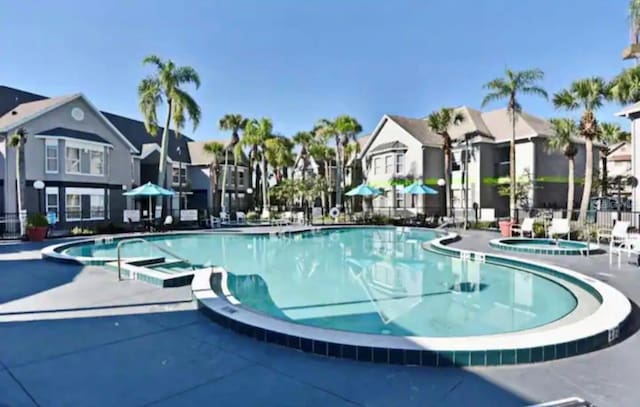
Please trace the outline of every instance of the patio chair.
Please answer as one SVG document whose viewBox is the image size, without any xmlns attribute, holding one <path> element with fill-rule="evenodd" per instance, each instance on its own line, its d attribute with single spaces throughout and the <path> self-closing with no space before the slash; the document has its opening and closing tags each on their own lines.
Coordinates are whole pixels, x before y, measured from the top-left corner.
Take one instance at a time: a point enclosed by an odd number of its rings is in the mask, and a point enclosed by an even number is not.
<svg viewBox="0 0 640 407">
<path fill-rule="evenodd" d="M 226 224 L 230 223 L 230 216 L 228 213 L 224 212 L 220 212 L 220 219 L 222 224 Z"/>
<path fill-rule="evenodd" d="M 221 227 L 221 223 L 220 218 L 216 217 L 215 217 L 211 215 L 209 218 L 209 225 L 211 229 Z"/>
<path fill-rule="evenodd" d="M 626 221 L 617 221 L 612 229 L 607 228 L 597 229 L 597 242 L 599 245 L 601 240 L 608 240 L 610 247 L 620 244 L 626 241 L 628 237 L 628 230 L 630 226 L 630 223 Z"/>
<path fill-rule="evenodd" d="M 535 218 L 525 218 L 521 224 L 512 224 L 511 229 L 510 235 L 513 236 L 514 232 L 519 234 L 521 237 L 525 237 L 525 234 L 529 234 L 533 239 L 534 235 L 534 228 Z"/>
<path fill-rule="evenodd" d="M 570 239 L 570 224 L 569 219 L 563 218 L 553 218 L 551 222 L 551 226 L 549 228 L 547 232 L 548 237 L 552 239 L 557 236 L 557 237 L 566 236 L 569 241 Z"/>
<path fill-rule="evenodd" d="M 236 212 L 236 223 L 241 224 L 245 224 L 246 222 L 246 214 L 243 212 Z"/>
<path fill-rule="evenodd" d="M 305 221 L 304 212 L 296 212 L 294 217 L 293 219 L 294 223 L 301 225 L 305 224 Z"/>
<path fill-rule="evenodd" d="M 173 216 L 169 215 L 168 216 L 167 215 L 162 223 L 161 228 L 162 231 L 166 231 L 171 229 L 174 222 Z"/>
</svg>

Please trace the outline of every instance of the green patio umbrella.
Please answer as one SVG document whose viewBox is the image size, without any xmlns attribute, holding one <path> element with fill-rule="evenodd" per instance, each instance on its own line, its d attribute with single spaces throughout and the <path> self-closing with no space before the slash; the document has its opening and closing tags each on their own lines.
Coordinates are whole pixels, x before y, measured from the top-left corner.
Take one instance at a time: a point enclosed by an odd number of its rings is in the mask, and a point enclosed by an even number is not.
<svg viewBox="0 0 640 407">
<path fill-rule="evenodd" d="M 171 196 L 175 195 L 174 191 L 163 188 L 155 184 L 149 182 L 143 185 L 123 194 L 124 196 L 141 197 L 148 196 L 149 204 L 149 221 L 152 222 L 152 202 L 151 198 L 161 196 Z"/>
</svg>

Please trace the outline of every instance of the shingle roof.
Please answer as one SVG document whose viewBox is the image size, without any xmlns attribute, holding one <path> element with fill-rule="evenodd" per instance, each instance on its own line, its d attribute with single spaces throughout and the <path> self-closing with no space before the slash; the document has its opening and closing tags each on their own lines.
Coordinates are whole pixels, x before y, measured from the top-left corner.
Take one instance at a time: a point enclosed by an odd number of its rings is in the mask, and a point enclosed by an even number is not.
<svg viewBox="0 0 640 407">
<path fill-rule="evenodd" d="M 80 131 L 59 127 L 48 130 L 39 132 L 38 131 L 38 135 L 45 135 L 55 137 L 64 137 L 83 140 L 97 142 L 105 144 L 111 144 L 103 138 L 98 135 L 94 133 Z"/>
<path fill-rule="evenodd" d="M 389 115 L 387 116 L 424 145 L 438 146 L 442 145 L 441 137 L 430 130 L 425 120 L 408 118 L 395 115 Z"/>
<path fill-rule="evenodd" d="M 80 96 L 80 94 L 72 94 L 74 95 L 69 95 L 45 99 L 22 103 L 12 108 L 0 117 L 0 129 L 6 129 L 20 122 L 46 110 L 65 103 L 74 99 Z"/>
<path fill-rule="evenodd" d="M 371 152 L 375 152 L 389 150 L 406 150 L 408 149 L 407 145 L 404 144 L 398 141 L 393 141 L 391 142 L 383 143 L 378 145 L 374 148 L 369 151 Z"/>
<path fill-rule="evenodd" d="M 464 121 L 458 125 L 452 127 L 449 131 L 450 136 L 454 139 L 462 138 L 466 134 L 478 133 L 480 134 L 491 137 L 491 133 L 487 127 L 482 117 L 482 112 L 466 106 L 461 106 L 461 107 L 454 109 L 464 115 Z"/>
<path fill-rule="evenodd" d="M 25 117 L 27 113 L 32 111 L 46 109 L 51 103 L 60 102 L 60 99 L 78 97 L 79 94 L 50 98 L 40 95 L 5 86 L 0 86 L 0 128 L 6 127 L 6 125 L 1 124 L 6 114 L 20 107 L 25 110 L 19 112 L 20 117 Z M 147 133 L 142 121 L 132 119 L 111 113 L 102 111 L 101 113 L 140 151 L 142 151 L 142 145 L 148 143 L 160 144 L 161 138 L 152 136 Z M 176 140 L 175 134 L 172 130 L 170 134 L 168 155 L 171 159 L 176 161 L 180 158 L 177 153 L 177 147 L 180 146 L 182 151 L 182 161 L 188 161 L 189 157 L 189 150 L 186 143 L 193 140 L 185 135 Z M 18 115 L 12 115 L 6 120 L 11 123 L 16 118 L 10 117 Z M 162 128 L 160 128 L 157 133 L 162 135 Z"/>
<path fill-rule="evenodd" d="M 512 134 L 512 124 L 507 109 L 505 108 L 483 113 L 482 118 L 494 139 L 498 142 L 506 141 L 510 139 Z M 539 136 L 549 136 L 554 133 L 549 122 L 545 120 L 529 114 L 525 112 L 521 112 L 516 123 L 516 139 L 529 138 Z"/>
<path fill-rule="evenodd" d="M 212 160 L 212 156 L 208 153 L 204 151 L 204 145 L 209 141 L 191 141 L 187 143 L 191 160 L 191 164 L 196 165 L 209 165 Z M 244 152 L 242 152 L 242 156 L 237 165 L 244 165 L 248 164 L 248 159 Z M 229 164 L 233 164 L 234 160 L 234 156 L 230 150 L 228 157 Z M 223 160 L 225 155 L 221 155 L 219 159 Z"/>
</svg>

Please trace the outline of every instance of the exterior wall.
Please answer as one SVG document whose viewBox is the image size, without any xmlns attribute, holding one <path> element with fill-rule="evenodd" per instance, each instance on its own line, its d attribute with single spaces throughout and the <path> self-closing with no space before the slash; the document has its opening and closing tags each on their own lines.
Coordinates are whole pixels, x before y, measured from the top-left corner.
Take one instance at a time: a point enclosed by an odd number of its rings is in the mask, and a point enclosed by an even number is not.
<svg viewBox="0 0 640 407">
<path fill-rule="evenodd" d="M 64 214 L 65 188 L 92 188 L 102 190 L 105 198 L 105 211 L 109 211 L 105 218 L 120 222 L 125 200 L 121 195 L 123 185 L 130 189 L 134 177 L 129 147 L 83 100 L 78 99 L 53 110 L 24 124 L 28 132 L 25 148 L 26 207 L 28 211 L 38 211 L 43 203 L 43 199 L 33 187 L 34 180 L 42 180 L 47 187 L 58 187 L 58 212 Z M 83 144 L 104 152 L 103 161 L 104 170 L 102 175 L 75 174 L 67 173 L 65 167 L 65 155 L 67 143 L 83 143 L 82 140 L 61 139 L 57 137 L 51 137 L 50 140 L 57 140 L 58 162 L 58 172 L 49 174 L 45 170 L 45 139 L 38 137 L 39 133 L 56 127 L 60 127 L 97 134 L 108 143 L 110 147 L 93 144 Z M 4 192 L 6 212 L 16 212 L 15 167 L 15 149 L 9 149 L 4 165 L 5 177 L 5 187 Z M 80 122 L 72 118 L 71 110 L 76 107 L 84 110 L 84 119 Z M 88 168 L 88 161 L 84 160 L 81 165 Z M 81 155 L 87 156 L 85 151 L 81 149 Z M 81 199 L 89 199 L 87 195 Z"/>
<path fill-rule="evenodd" d="M 422 153 L 423 154 L 422 177 L 424 183 L 429 185 L 431 188 L 436 189 L 441 196 L 435 195 L 423 195 L 423 205 L 427 208 L 434 209 L 440 207 L 444 201 L 441 190 L 437 185 L 437 181 L 444 176 L 444 156 L 441 148 L 433 147 L 424 147 Z"/>
<path fill-rule="evenodd" d="M 636 115 L 631 117 L 631 129 L 632 139 L 631 143 L 632 157 L 632 175 L 640 180 L 640 116 Z M 638 187 L 633 189 L 632 196 L 633 211 L 640 211 L 640 187 Z"/>
</svg>

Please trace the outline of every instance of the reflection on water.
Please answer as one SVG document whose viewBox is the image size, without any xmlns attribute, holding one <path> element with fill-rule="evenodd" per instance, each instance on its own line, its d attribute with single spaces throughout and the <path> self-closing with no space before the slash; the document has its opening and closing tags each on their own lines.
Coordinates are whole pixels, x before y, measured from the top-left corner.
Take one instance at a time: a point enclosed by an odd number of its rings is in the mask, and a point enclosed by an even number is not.
<svg viewBox="0 0 640 407">
<path fill-rule="evenodd" d="M 433 336 L 459 336 L 488 334 L 526 329 L 553 321 L 569 313 L 576 305 L 574 297 L 562 287 L 548 280 L 529 273 L 488 264 L 466 262 L 425 251 L 420 243 L 434 237 L 433 232 L 386 228 L 363 228 L 300 234 L 289 237 L 233 235 L 200 235 L 173 237 L 166 241 L 174 251 L 200 265 L 221 265 L 229 271 L 229 290 L 247 307 L 280 318 L 321 327 L 379 334 Z M 136 254 L 136 245 L 126 247 L 130 255 Z M 109 247 L 97 248 L 109 252 Z"/>
</svg>

